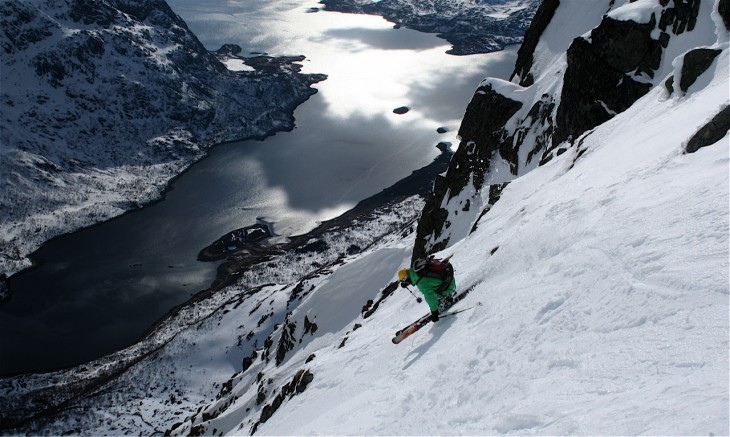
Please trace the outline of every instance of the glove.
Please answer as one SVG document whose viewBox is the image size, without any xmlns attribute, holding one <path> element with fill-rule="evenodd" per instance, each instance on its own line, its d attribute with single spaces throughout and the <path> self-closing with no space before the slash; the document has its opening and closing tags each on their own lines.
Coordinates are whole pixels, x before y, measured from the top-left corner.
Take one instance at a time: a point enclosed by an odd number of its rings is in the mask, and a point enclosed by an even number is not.
<svg viewBox="0 0 730 437">
<path fill-rule="evenodd" d="M 400 284 L 401 287 L 403 288 L 407 288 L 409 284 L 405 281 L 401 281 Z"/>
<path fill-rule="evenodd" d="M 431 314 L 430 320 L 433 322 L 437 322 L 439 319 L 438 311 L 432 311 Z"/>
</svg>

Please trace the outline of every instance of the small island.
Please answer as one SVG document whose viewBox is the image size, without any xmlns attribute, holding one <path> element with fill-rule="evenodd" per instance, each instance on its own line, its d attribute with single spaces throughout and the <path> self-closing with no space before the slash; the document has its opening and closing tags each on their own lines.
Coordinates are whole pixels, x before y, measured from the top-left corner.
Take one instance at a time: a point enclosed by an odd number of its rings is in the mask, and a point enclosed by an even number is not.
<svg viewBox="0 0 730 437">
<path fill-rule="evenodd" d="M 393 111 L 393 113 L 401 115 L 406 113 L 409 112 L 410 109 L 409 108 L 405 106 L 400 106 L 402 107 L 395 108 Z"/>
<path fill-rule="evenodd" d="M 258 223 L 253 225 L 234 230 L 226 234 L 204 249 L 198 254 L 198 259 L 202 261 L 210 261 L 222 259 L 232 253 L 244 251 L 251 252 L 258 254 L 269 251 L 264 250 L 260 244 L 265 240 L 273 236 L 270 226 L 262 223 Z"/>
</svg>

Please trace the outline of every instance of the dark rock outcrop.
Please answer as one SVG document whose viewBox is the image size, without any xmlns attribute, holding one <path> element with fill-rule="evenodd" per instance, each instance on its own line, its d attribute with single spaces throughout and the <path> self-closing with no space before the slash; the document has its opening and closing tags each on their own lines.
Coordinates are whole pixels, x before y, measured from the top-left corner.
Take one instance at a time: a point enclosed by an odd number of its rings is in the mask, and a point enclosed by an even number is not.
<svg viewBox="0 0 730 437">
<path fill-rule="evenodd" d="M 689 141 L 685 149 L 686 153 L 693 153 L 703 147 L 709 146 L 714 144 L 721 140 L 727 133 L 730 129 L 730 106 L 725 106 L 712 120 L 701 128 Z"/>
<path fill-rule="evenodd" d="M 730 30 L 730 0 L 720 0 L 718 6 L 718 11 L 724 23 L 726 29 Z"/>
<path fill-rule="evenodd" d="M 446 182 L 447 188 L 452 191 L 452 195 L 461 190 L 467 184 L 469 176 L 473 175 L 472 184 L 476 187 L 480 187 L 483 183 L 487 164 L 495 152 L 499 152 L 504 155 L 510 155 L 513 150 L 504 147 L 503 137 L 505 133 L 505 123 L 522 107 L 522 103 L 509 99 L 493 89 L 491 85 L 487 83 L 478 88 L 475 94 L 467 107 L 465 115 L 458 133 L 461 140 L 460 147 L 454 155 L 449 165 L 448 173 L 451 177 Z"/>
<path fill-rule="evenodd" d="M 523 42 L 518 51 L 518 55 L 514 71 L 510 78 L 511 82 L 515 77 L 520 77 L 519 84 L 526 87 L 534 84 L 534 77 L 530 71 L 534 57 L 534 53 L 541 36 L 554 16 L 555 12 L 560 4 L 560 0 L 544 0 L 536 12 L 534 17 L 525 35 Z"/>
<path fill-rule="evenodd" d="M 701 0 L 659 0 L 663 7 L 664 6 L 659 23 L 659 27 L 661 31 L 666 33 L 671 27 L 671 32 L 676 35 L 680 35 L 686 31 L 692 31 L 695 27 L 700 6 Z"/>
<path fill-rule="evenodd" d="M 304 392 L 309 384 L 313 381 L 314 376 L 310 370 L 306 369 L 300 369 L 295 375 L 290 382 L 282 387 L 280 393 L 273 399 L 271 403 L 264 406 L 259 421 L 254 424 L 251 430 L 251 434 L 254 434 L 260 424 L 267 422 L 286 400 L 291 398 L 296 395 Z"/>
<path fill-rule="evenodd" d="M 561 97 L 561 103 L 557 110 L 555 135 L 552 140 L 554 145 L 577 138 L 582 133 L 610 119 L 616 114 L 624 111 L 651 89 L 651 84 L 631 79 L 634 75 L 639 76 L 645 74 L 652 77 L 661 60 L 662 51 L 658 41 L 651 38 L 651 33 L 656 24 L 656 20 L 646 24 L 637 23 L 630 21 L 618 21 L 607 17 L 591 34 L 590 41 L 582 38 L 575 39 L 568 50 L 568 66 L 565 72 Z"/>
<path fill-rule="evenodd" d="M 509 182 L 499 184 L 494 184 L 489 186 L 489 199 L 487 205 L 484 207 L 479 216 L 471 228 L 470 233 L 476 232 L 480 221 L 491 209 L 494 204 L 500 199 L 502 191 L 505 189 Z M 496 252 L 496 247 L 492 253 Z"/>
<path fill-rule="evenodd" d="M 685 93 L 693 83 L 694 84 L 698 77 L 703 73 L 711 66 L 715 59 L 722 51 L 718 49 L 713 49 L 699 48 L 691 51 L 685 54 L 681 72 L 681 78 L 679 82 L 680 89 Z"/>
<path fill-rule="evenodd" d="M 284 360 L 287 353 L 293 349 L 296 344 L 295 334 L 297 326 L 295 322 L 290 321 L 290 315 L 289 313 L 282 329 L 276 353 L 276 366 L 280 365 Z"/>
<path fill-rule="evenodd" d="M 500 152 L 505 124 L 523 105 L 496 92 L 488 82 L 479 87 L 468 106 L 459 133 L 461 140 L 460 146 L 450 161 L 446 176 L 437 176 L 434 182 L 432 194 L 427 200 L 417 227 L 417 236 L 414 246 L 413 259 L 420 258 L 429 253 L 441 250 L 449 243 L 447 239 L 436 245 L 429 245 L 427 238 L 432 235 L 440 235 L 447 221 L 448 211 L 440 207 L 448 194 L 453 195 L 461 191 L 470 181 L 477 190 L 484 183 L 484 177 L 494 154 Z"/>
<path fill-rule="evenodd" d="M 245 372 L 251 366 L 258 356 L 258 351 L 254 350 L 251 355 L 243 358 L 242 363 L 242 372 Z"/>
</svg>

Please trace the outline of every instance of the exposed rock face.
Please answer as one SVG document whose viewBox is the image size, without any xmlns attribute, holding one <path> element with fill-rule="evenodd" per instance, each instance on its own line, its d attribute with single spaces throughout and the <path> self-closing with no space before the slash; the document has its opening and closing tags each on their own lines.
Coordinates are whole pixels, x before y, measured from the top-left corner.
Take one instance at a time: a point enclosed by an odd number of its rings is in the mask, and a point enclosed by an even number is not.
<svg viewBox="0 0 730 437">
<path fill-rule="evenodd" d="M 714 144 L 722 139 L 730 129 L 730 106 L 725 106 L 713 119 L 699 130 L 689 141 L 686 147 L 686 153 L 693 153 L 702 148 Z"/>
<path fill-rule="evenodd" d="M 463 139 L 462 145 L 451 160 L 448 172 L 455 176 L 446 180 L 447 188 L 453 192 L 458 192 L 464 187 L 464 183 L 470 175 L 474 175 L 472 183 L 475 187 L 483 185 L 485 172 L 483 163 L 488 162 L 492 154 L 498 151 L 508 155 L 511 151 L 507 148 L 501 148 L 505 144 L 501 141 L 504 131 L 506 122 L 522 107 L 522 103 L 510 99 L 495 91 L 489 83 L 485 83 L 477 91 L 468 106 L 458 135 Z M 483 115 L 489 113 L 494 115 L 484 120 Z"/>
<path fill-rule="evenodd" d="M 290 382 L 282 387 L 280 392 L 273 400 L 270 404 L 265 405 L 262 411 L 261 416 L 258 422 L 254 424 L 251 430 L 251 434 L 254 434 L 261 423 L 264 423 L 273 416 L 273 415 L 287 399 L 291 399 L 293 396 L 304 392 L 309 384 L 313 381 L 314 376 L 309 369 L 300 369 L 295 375 Z"/>
<path fill-rule="evenodd" d="M 518 51 L 518 57 L 516 63 L 515 69 L 509 80 L 514 80 L 516 76 L 519 78 L 518 83 L 523 86 L 527 87 L 534 83 L 534 78 L 530 70 L 532 66 L 535 50 L 541 36 L 552 19 L 555 12 L 560 4 L 560 0 L 544 0 L 535 15 L 524 37 L 523 43 Z"/>
<path fill-rule="evenodd" d="M 730 30 L 730 0 L 720 0 L 718 6 L 718 11 L 720 15 L 724 22 L 725 28 Z"/>
<path fill-rule="evenodd" d="M 662 12 L 659 27 L 665 34 L 670 31 L 676 35 L 682 34 L 686 31 L 692 31 L 695 27 L 700 6 L 702 0 L 658 0 L 665 8 Z"/>
<path fill-rule="evenodd" d="M 552 145 L 576 138 L 584 132 L 610 119 L 617 113 L 622 112 L 651 89 L 651 84 L 633 79 L 645 75 L 651 78 L 659 65 L 662 52 L 659 42 L 651 38 L 650 34 L 656 25 L 655 21 L 645 24 L 636 23 L 631 21 L 618 21 L 607 17 L 590 35 L 590 39 L 576 38 L 567 53 L 568 61 L 564 77 L 561 104 L 558 108 L 556 116 L 556 130 Z"/>
<path fill-rule="evenodd" d="M 469 104 L 459 132 L 462 140 L 445 176 L 435 179 L 432 195 L 425 205 L 418 227 L 413 259 L 438 251 L 466 235 L 465 222 L 470 230 L 492 206 L 488 191 L 566 152 L 587 132 L 625 110 L 665 79 L 674 59 L 665 59 L 664 54 L 676 36 L 682 35 L 680 46 L 690 40 L 708 46 L 714 43 L 705 31 L 686 36 L 695 30 L 701 19 L 705 26 L 710 25 L 711 2 L 703 4 L 698 0 L 661 0 L 621 8 L 631 2 L 597 1 L 592 12 L 587 6 L 578 16 L 557 0 L 546 0 L 541 5 L 524 39 L 510 83 L 494 79 L 484 80 Z M 675 77 L 684 93 L 711 65 L 719 51 L 713 48 L 699 48 L 686 54 L 680 74 L 675 72 L 666 85 L 671 88 Z M 577 32 L 573 40 L 563 40 L 564 29 L 581 26 L 565 26 L 571 20 L 594 26 Z M 702 138 L 714 138 L 724 119 L 721 114 L 698 135 Z M 728 0 L 717 2 L 719 13 L 727 24 Z M 537 71 L 534 64 L 538 57 L 542 61 Z M 453 226 L 458 220 L 460 229 Z M 562 53 L 559 44 L 565 44 Z"/>
<path fill-rule="evenodd" d="M 448 245 L 448 239 L 435 246 L 426 247 L 427 240 L 419 237 L 433 234 L 440 235 L 447 224 L 448 211 L 441 206 L 445 199 L 447 202 L 449 193 L 460 193 L 470 181 L 475 190 L 482 186 L 486 172 L 493 155 L 498 152 L 503 144 L 502 137 L 505 133 L 504 125 L 523 104 L 512 100 L 496 92 L 488 82 L 480 86 L 468 106 L 459 133 L 462 140 L 459 148 L 450 161 L 446 177 L 437 176 L 434 185 L 433 194 L 427 200 L 417 228 L 417 238 L 414 248 L 413 259 L 422 257 L 428 252 L 437 251 Z M 483 114 L 493 114 L 494 116 L 485 119 Z"/>
<path fill-rule="evenodd" d="M 253 71 L 231 72 L 197 40 L 184 23 L 163 0 L 69 0 L 65 1 L 9 0 L 0 3 L 1 88 L 0 93 L 0 138 L 3 148 L 0 165 L 0 271 L 12 273 L 29 262 L 24 257 L 49 237 L 106 219 L 157 198 L 168 181 L 193 161 L 202 157 L 209 146 L 224 141 L 259 136 L 293 127 L 292 109 L 315 92 L 310 85 L 324 76 L 298 74 L 301 57 L 278 60 L 263 58 L 247 60 Z M 232 46 L 222 48 L 220 56 L 232 56 L 237 50 Z"/>
<path fill-rule="evenodd" d="M 679 84 L 680 88 L 683 92 L 687 92 L 692 84 L 694 84 L 698 77 L 707 70 L 721 51 L 716 49 L 707 49 L 703 48 L 693 50 L 685 54 L 681 72 L 681 78 Z"/>
</svg>

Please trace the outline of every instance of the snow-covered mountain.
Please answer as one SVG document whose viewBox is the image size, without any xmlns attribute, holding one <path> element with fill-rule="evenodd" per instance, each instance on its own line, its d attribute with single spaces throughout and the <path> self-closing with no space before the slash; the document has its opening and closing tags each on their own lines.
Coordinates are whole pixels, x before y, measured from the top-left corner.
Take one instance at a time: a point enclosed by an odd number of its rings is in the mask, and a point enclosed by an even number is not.
<svg viewBox="0 0 730 437">
<path fill-rule="evenodd" d="M 48 238 L 99 222 L 158 198 L 169 180 L 203 155 L 211 145 L 229 140 L 263 136 L 273 131 L 293 128 L 293 109 L 315 91 L 309 86 L 323 76 L 298 74 L 300 58 L 276 59 L 262 57 L 238 63 L 237 71 L 231 71 L 222 63 L 237 54 L 234 47 L 224 47 L 216 54 L 208 52 L 182 21 L 163 0 L 140 1 L 134 0 L 10 0 L 0 3 L 0 43 L 2 47 L 0 123 L 0 274 L 11 274 L 30 264 L 26 257 Z"/>
<path fill-rule="evenodd" d="M 452 241 L 462 239 L 471 229 L 463 224 L 473 223 L 487 212 L 506 183 L 561 155 L 571 148 L 584 152 L 583 143 L 596 127 L 632 106 L 636 100 L 660 86 L 669 97 L 684 96 L 720 55 L 716 21 L 727 20 L 727 1 L 719 2 L 722 17 L 712 14 L 713 2 L 649 1 L 619 2 L 612 0 L 585 2 L 546 0 L 541 6 L 521 47 L 511 82 L 487 78 L 480 85 L 468 107 L 459 132 L 461 142 L 445 176 L 436 180 L 433 196 L 429 200 L 420 223 L 414 257 L 444 248 Z M 722 111 L 727 121 L 727 109 L 720 105 L 708 109 L 707 121 Z"/>
<path fill-rule="evenodd" d="M 437 33 L 439 37 L 445 39 L 454 46 L 448 53 L 460 55 L 491 52 L 501 50 L 507 45 L 520 43 L 524 34 L 541 2 L 541 0 L 417 0 L 321 0 L 328 10 L 352 13 L 362 13 L 382 16 L 398 25 L 429 33 Z"/>
<path fill-rule="evenodd" d="M 243 272 L 240 281 L 183 309 L 138 346 L 76 369 L 0 380 L 0 426 L 13 433 L 256 435 L 454 435 L 536 434 L 541 435 L 730 435 L 728 352 L 729 254 L 730 1 L 621 0 L 546 0 L 536 14 L 511 82 L 487 79 L 477 88 L 461 128 L 462 141 L 446 174 L 435 182 L 432 199 L 411 198 L 311 241 L 326 250 L 286 254 Z M 457 307 L 466 311 L 426 327 L 399 345 L 389 342 L 393 333 L 428 310 L 395 282 L 398 267 L 409 264 L 414 251 L 452 255 L 458 289 L 472 291 Z M 126 359 L 124 370 L 109 371 Z"/>
</svg>

